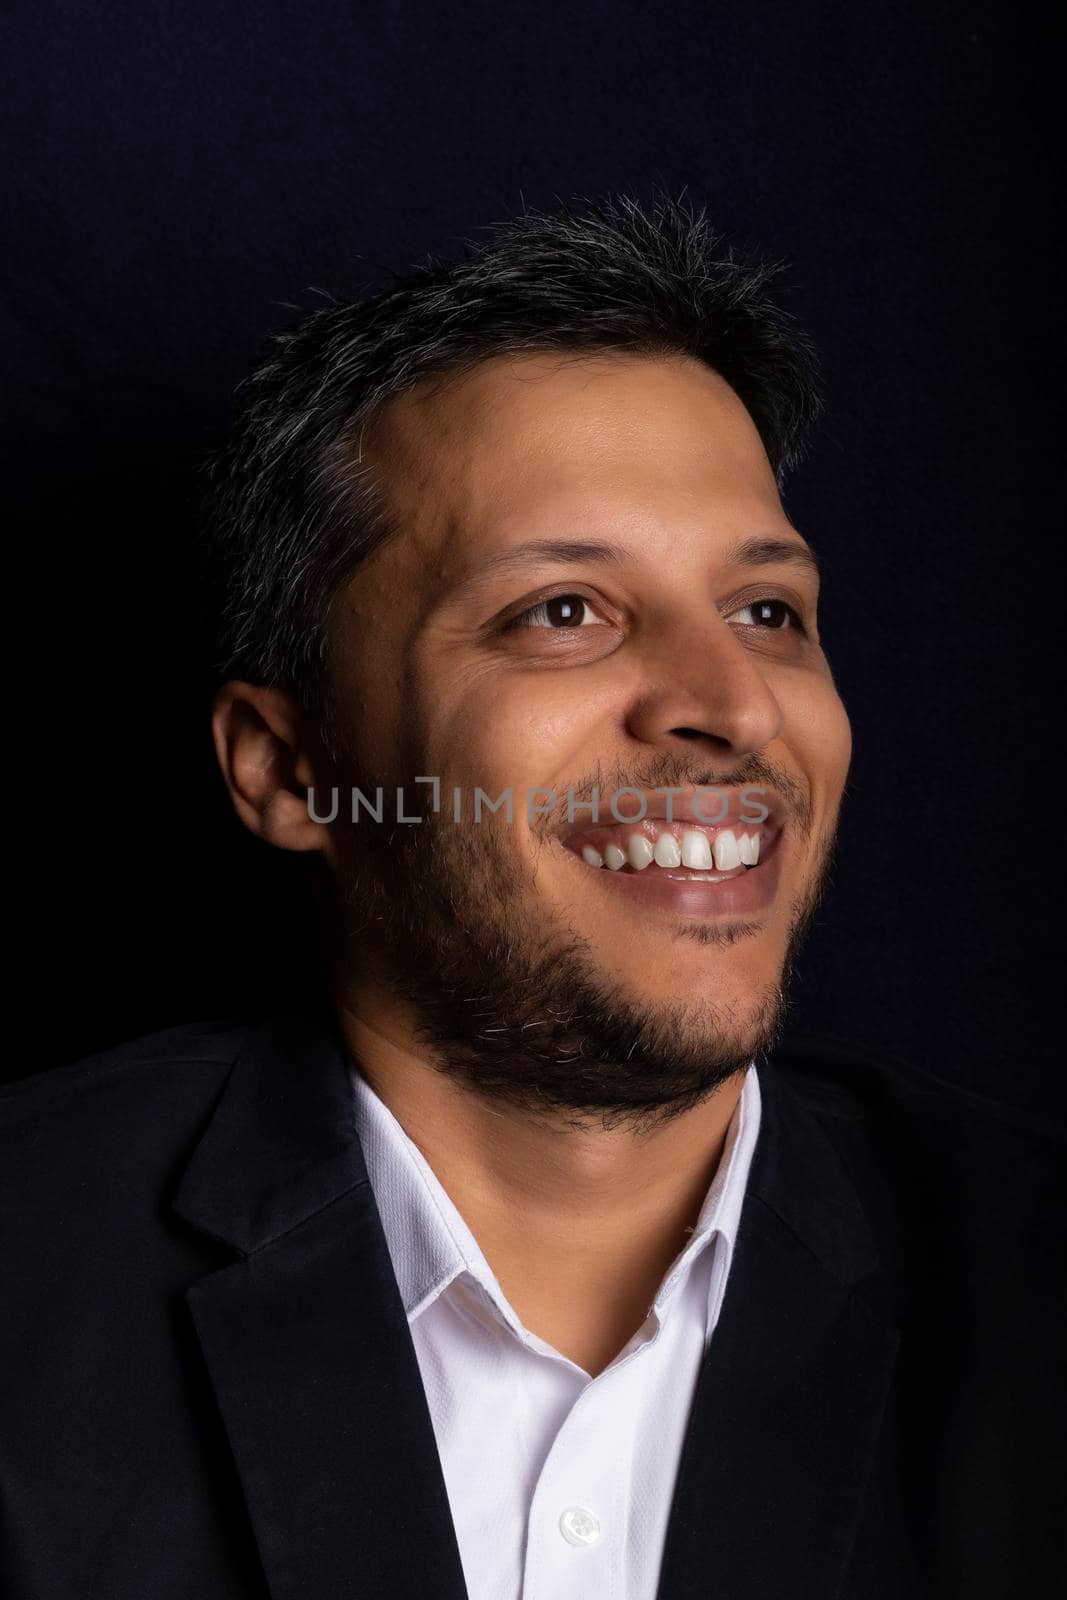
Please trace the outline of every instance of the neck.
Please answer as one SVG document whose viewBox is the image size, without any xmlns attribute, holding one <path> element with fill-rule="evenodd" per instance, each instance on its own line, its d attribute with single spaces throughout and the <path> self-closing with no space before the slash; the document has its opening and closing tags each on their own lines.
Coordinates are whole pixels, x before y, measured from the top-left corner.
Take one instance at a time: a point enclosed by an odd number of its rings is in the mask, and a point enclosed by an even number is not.
<svg viewBox="0 0 1067 1600">
<path fill-rule="evenodd" d="M 524 1325 L 591 1373 L 603 1368 L 641 1325 L 667 1269 L 685 1245 L 717 1167 L 742 1088 L 740 1075 L 722 1085 L 697 1106 L 648 1130 L 569 1123 L 558 1117 L 535 1118 L 515 1105 L 492 1103 L 438 1069 L 429 1052 L 417 1042 L 414 1026 L 390 998 L 370 990 L 341 1003 L 340 1020 L 348 1045 L 364 1076 L 424 1156 L 474 1235 L 503 1291 Z"/>
</svg>

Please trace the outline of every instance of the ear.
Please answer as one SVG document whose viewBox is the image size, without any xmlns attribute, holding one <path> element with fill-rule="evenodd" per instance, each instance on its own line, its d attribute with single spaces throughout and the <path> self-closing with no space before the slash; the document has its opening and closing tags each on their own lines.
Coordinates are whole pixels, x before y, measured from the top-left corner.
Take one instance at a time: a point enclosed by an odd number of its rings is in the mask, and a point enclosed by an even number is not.
<svg viewBox="0 0 1067 1600">
<path fill-rule="evenodd" d="M 280 690 L 231 679 L 218 690 L 213 703 L 212 726 L 216 755 L 238 817 L 256 836 L 277 847 L 295 851 L 321 851 L 332 860 L 333 846 L 329 824 L 311 816 L 331 816 L 333 771 L 320 739 L 294 696 Z"/>
</svg>

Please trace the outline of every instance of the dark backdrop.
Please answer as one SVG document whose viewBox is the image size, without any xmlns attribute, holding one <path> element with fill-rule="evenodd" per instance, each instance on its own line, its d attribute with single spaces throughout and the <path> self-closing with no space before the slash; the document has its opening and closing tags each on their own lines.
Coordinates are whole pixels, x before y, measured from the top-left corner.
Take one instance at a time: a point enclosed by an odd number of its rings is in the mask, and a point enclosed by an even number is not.
<svg viewBox="0 0 1067 1600">
<path fill-rule="evenodd" d="M 9 1024 L 4 1073 L 15 1078 L 172 1022 L 262 1010 L 304 981 L 315 952 L 294 861 L 256 845 L 231 817 L 209 740 L 210 628 L 193 553 L 194 469 L 225 423 L 232 392 L 268 330 L 287 324 L 317 286 L 344 296 L 520 207 L 578 193 L 688 187 L 729 235 L 791 262 L 786 291 L 823 351 L 829 408 L 811 459 L 794 480 L 787 506 L 829 567 L 824 619 L 831 658 L 855 725 L 856 753 L 834 892 L 805 958 L 791 1025 L 850 1037 L 1020 1106 L 1064 1105 L 1047 989 L 1061 906 L 1046 883 L 1053 818 L 1045 816 L 1056 733 L 1046 690 L 1064 631 L 1049 555 L 1061 496 L 1048 405 L 1057 381 L 1048 342 L 1060 292 L 1051 240 L 1050 51 L 1037 15 L 1013 6 L 834 0 L 792 5 L 586 0 L 581 4 L 208 3 L 200 0 L 57 5 L 1 5 L 5 200 L 2 281 L 9 638 L 15 641 L 7 676 Z"/>
</svg>

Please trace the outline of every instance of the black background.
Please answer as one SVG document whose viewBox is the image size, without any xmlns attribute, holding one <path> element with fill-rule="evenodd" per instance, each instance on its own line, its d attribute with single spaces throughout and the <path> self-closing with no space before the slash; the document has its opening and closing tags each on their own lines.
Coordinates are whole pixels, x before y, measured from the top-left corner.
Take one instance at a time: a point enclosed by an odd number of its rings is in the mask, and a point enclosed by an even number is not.
<svg viewBox="0 0 1067 1600">
<path fill-rule="evenodd" d="M 17 1078 L 175 1021 L 261 1012 L 305 981 L 316 951 L 295 861 L 257 845 L 231 816 L 209 739 L 210 625 L 194 552 L 195 467 L 224 428 L 232 393 L 269 330 L 287 325 L 320 287 L 345 296 L 521 207 L 579 194 L 686 187 L 730 237 L 791 262 L 783 290 L 820 344 L 829 411 L 786 505 L 827 566 L 824 634 L 856 738 L 837 877 L 796 986 L 791 1026 L 849 1037 L 997 1098 L 1048 1111 L 1064 1103 L 1052 1006 L 1061 904 L 1048 879 L 1058 735 L 1048 687 L 1064 630 L 1054 568 L 1061 494 L 1052 414 L 1061 265 L 1053 247 L 1052 53 L 1038 14 L 1007 5 L 630 3 L 433 5 L 102 1 L 94 5 L 0 6 L 5 237 L 0 255 L 10 664 L 7 671 L 9 1027 L 4 1073 Z"/>
</svg>

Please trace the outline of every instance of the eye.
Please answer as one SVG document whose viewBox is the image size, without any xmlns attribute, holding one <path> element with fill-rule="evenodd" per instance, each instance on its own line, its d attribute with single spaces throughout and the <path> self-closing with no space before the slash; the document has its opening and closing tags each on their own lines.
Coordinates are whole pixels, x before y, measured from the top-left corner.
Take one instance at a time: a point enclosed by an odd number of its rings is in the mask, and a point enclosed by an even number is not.
<svg viewBox="0 0 1067 1600">
<path fill-rule="evenodd" d="M 562 594 L 539 602 L 511 620 L 507 627 L 524 627 L 558 629 L 572 629 L 596 623 L 600 620 L 590 604 L 583 596 L 575 594 Z"/>
<path fill-rule="evenodd" d="M 753 626 L 779 631 L 789 628 L 805 632 L 803 621 L 795 608 L 783 600 L 770 597 L 752 601 L 729 616 L 726 620 L 739 622 L 741 626 Z"/>
</svg>

